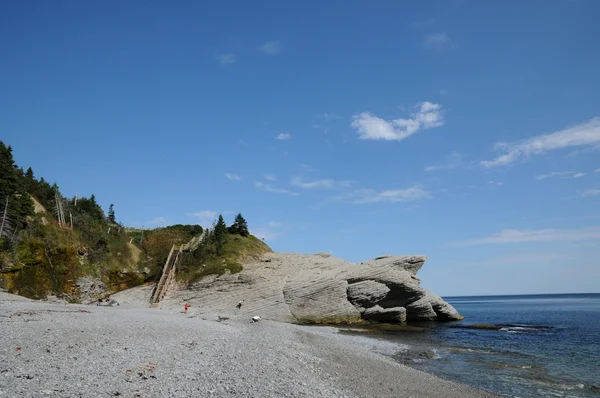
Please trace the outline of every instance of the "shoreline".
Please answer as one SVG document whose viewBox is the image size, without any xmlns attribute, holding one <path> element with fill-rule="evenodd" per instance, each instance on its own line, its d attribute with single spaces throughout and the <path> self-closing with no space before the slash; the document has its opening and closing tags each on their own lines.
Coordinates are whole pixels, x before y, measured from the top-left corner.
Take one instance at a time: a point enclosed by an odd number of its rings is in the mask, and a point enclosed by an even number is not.
<svg viewBox="0 0 600 398">
<path fill-rule="evenodd" d="M 443 379 L 401 364 L 366 347 L 353 343 L 329 330 L 314 331 L 311 327 L 270 321 L 252 322 L 247 316 L 219 314 L 230 318 L 217 323 L 217 315 L 192 315 L 161 310 L 141 308 L 126 304 L 116 307 L 106 307 L 38 302 L 0 292 L 0 392 L 12 396 L 81 396 L 184 397 L 188 396 L 305 397 L 416 397 L 494 397 L 498 395 Z M 378 348 L 385 350 L 391 348 L 377 343 Z"/>
</svg>

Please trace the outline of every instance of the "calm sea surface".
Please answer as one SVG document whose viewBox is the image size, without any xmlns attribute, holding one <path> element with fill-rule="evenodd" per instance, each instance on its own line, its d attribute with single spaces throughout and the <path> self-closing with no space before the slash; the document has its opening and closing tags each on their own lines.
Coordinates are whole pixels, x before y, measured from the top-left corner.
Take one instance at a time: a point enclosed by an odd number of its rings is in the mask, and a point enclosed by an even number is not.
<svg viewBox="0 0 600 398">
<path fill-rule="evenodd" d="M 557 295 L 491 296 L 469 297 L 444 297 L 465 317 L 464 321 L 445 324 L 426 325 L 428 332 L 391 332 L 373 337 L 405 343 L 411 347 L 409 351 L 393 356 L 398 361 L 442 377 L 508 396 L 523 397 L 600 397 L 600 294 L 566 294 Z M 478 330 L 450 328 L 449 325 L 464 325 L 478 323 L 505 325 L 501 330 Z"/>
</svg>

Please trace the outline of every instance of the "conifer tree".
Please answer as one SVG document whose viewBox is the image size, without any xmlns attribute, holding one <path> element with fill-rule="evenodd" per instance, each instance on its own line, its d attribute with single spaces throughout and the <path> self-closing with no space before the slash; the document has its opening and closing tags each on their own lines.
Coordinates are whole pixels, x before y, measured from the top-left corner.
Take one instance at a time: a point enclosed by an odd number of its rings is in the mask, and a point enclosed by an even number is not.
<svg viewBox="0 0 600 398">
<path fill-rule="evenodd" d="M 116 223 L 114 208 L 114 204 L 110 204 L 108 214 L 108 222 L 113 223 L 113 224 Z"/>
<path fill-rule="evenodd" d="M 234 221 L 234 222 L 230 228 L 230 232 L 233 233 L 238 234 L 244 237 L 248 237 L 249 233 L 248 226 L 246 221 L 241 214 L 240 212 L 236 217 Z"/>
<path fill-rule="evenodd" d="M 21 227 L 25 225 L 26 216 L 33 215 L 33 203 L 25 188 L 22 170 L 15 165 L 11 147 L 6 145 L 0 140 L 0 205 L 4 206 L 8 199 L 7 215 L 11 218 L 16 225 Z"/>
<path fill-rule="evenodd" d="M 213 239 L 216 248 L 217 254 L 222 254 L 224 249 L 225 244 L 227 239 L 228 230 L 222 215 L 219 215 L 218 221 L 215 225 L 213 235 Z"/>
</svg>

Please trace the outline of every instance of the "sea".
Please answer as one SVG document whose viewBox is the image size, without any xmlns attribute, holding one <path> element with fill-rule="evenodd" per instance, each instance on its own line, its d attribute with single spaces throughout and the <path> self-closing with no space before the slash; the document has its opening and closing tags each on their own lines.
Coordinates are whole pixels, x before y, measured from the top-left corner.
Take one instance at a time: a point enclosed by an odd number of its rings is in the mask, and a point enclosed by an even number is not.
<svg viewBox="0 0 600 398">
<path fill-rule="evenodd" d="M 393 355 L 394 359 L 402 363 L 441 377 L 509 397 L 600 397 L 600 294 L 554 294 L 546 295 L 480 296 L 474 297 L 443 297 L 466 318 L 462 321 L 447 323 L 430 323 L 419 325 L 425 329 L 377 332 L 369 338 L 390 340 L 410 347 Z M 466 329 L 452 327 L 471 324 L 492 324 L 501 326 L 499 330 Z"/>
</svg>

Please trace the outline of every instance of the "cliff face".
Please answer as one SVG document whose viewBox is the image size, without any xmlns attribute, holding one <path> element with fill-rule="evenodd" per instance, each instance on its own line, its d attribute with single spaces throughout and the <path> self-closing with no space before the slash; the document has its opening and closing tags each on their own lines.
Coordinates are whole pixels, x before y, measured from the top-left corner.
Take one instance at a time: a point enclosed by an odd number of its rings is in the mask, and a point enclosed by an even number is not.
<svg viewBox="0 0 600 398">
<path fill-rule="evenodd" d="M 238 274 L 207 277 L 187 289 L 170 293 L 160 306 L 168 308 L 178 308 L 184 300 L 201 313 L 231 313 L 239 301 L 244 300 L 241 312 L 266 318 L 290 322 L 320 324 L 348 324 L 372 321 L 381 322 L 396 322 L 430 320 L 446 321 L 462 319 L 455 309 L 434 294 L 423 289 L 416 274 L 426 260 L 425 256 L 392 256 L 360 263 L 352 263 L 331 257 L 327 254 L 304 255 L 289 253 L 270 253 L 264 255 L 261 259 L 244 265 L 244 270 Z"/>
</svg>

